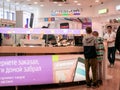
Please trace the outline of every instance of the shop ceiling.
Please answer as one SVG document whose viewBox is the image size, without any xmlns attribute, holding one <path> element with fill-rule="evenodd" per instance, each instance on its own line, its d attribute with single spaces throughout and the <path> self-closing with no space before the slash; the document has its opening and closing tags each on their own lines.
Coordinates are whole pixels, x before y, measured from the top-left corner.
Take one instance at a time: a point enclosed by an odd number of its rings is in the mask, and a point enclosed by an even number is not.
<svg viewBox="0 0 120 90">
<path fill-rule="evenodd" d="M 6 3 L 11 3 L 19 5 L 24 5 L 35 6 L 40 7 L 38 6 L 43 7 L 52 6 L 50 7 L 55 6 L 65 6 L 63 7 L 68 6 L 77 6 L 77 5 L 81 7 L 85 6 L 88 7 L 92 7 L 97 5 L 104 4 L 104 3 L 112 1 L 113 0 L 2 0 Z"/>
</svg>

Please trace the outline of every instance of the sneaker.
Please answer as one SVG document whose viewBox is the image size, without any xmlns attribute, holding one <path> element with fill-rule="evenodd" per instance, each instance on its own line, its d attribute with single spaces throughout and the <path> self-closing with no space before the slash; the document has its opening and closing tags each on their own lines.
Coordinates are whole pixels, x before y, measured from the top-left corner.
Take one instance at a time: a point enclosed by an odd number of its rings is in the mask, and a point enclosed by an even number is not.
<svg viewBox="0 0 120 90">
<path fill-rule="evenodd" d="M 102 80 L 98 80 L 98 84 L 101 85 L 103 84 Z"/>
<path fill-rule="evenodd" d="M 115 66 L 112 64 L 109 66 L 112 68 Z"/>
<path fill-rule="evenodd" d="M 90 88 L 91 86 L 91 84 L 87 84 L 87 88 Z"/>
<path fill-rule="evenodd" d="M 99 85 L 97 84 L 93 84 L 92 87 L 94 89 L 99 87 Z"/>
</svg>

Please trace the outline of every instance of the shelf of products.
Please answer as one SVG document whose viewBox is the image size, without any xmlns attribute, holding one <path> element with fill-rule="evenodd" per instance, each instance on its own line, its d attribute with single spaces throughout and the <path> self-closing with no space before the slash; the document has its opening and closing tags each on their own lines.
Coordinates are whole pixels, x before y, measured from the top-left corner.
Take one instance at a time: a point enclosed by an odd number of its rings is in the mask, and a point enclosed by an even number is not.
<svg viewBox="0 0 120 90">
<path fill-rule="evenodd" d="M 15 35 L 13 34 L 1 34 L 1 37 L 0 38 L 2 38 L 2 45 L 12 45 L 14 43 L 15 39 Z M 16 22 L 11 20 L 5 19 L 0 19 L 0 27 L 7 27 L 14 28 L 16 24 Z"/>
</svg>

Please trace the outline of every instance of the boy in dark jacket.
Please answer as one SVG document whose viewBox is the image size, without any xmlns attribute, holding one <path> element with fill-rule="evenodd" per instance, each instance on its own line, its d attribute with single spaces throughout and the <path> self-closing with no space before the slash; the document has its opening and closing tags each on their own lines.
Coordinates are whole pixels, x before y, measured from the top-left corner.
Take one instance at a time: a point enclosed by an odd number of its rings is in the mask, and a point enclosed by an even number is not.
<svg viewBox="0 0 120 90">
<path fill-rule="evenodd" d="M 96 43 L 96 39 L 92 34 L 92 28 L 91 27 L 87 27 L 86 30 L 86 34 L 88 35 L 84 36 L 83 41 L 84 50 L 85 62 L 86 75 L 86 79 L 87 87 L 91 87 L 92 84 L 93 87 L 97 87 L 98 86 L 97 81 L 97 64 L 96 55 L 97 57 L 95 45 Z M 93 81 L 91 84 L 90 76 L 89 77 L 90 66 L 92 70 Z"/>
</svg>

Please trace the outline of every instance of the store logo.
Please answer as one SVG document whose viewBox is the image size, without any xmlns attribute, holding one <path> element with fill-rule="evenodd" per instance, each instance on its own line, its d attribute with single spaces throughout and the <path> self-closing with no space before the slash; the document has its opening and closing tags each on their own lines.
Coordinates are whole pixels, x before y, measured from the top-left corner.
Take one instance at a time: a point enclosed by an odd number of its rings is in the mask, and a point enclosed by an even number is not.
<svg viewBox="0 0 120 90">
<path fill-rule="evenodd" d="M 75 9 L 71 10 L 52 10 L 51 12 L 51 16 L 69 16 L 80 15 L 80 10 L 78 9 Z"/>
<path fill-rule="evenodd" d="M 50 17 L 48 18 L 44 18 L 44 21 L 46 22 L 50 21 L 48 22 L 55 21 L 55 18 L 54 17 Z"/>
</svg>

